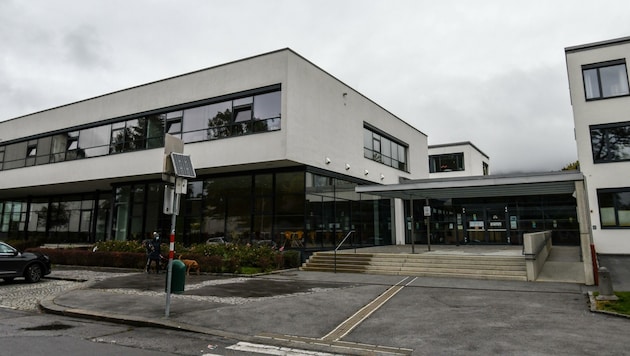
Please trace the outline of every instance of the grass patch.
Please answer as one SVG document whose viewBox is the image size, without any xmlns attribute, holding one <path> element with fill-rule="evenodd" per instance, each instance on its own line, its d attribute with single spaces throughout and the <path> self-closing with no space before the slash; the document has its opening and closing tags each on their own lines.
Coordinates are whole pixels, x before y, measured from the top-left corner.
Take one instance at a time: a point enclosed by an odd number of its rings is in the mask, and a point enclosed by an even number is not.
<svg viewBox="0 0 630 356">
<path fill-rule="evenodd" d="M 630 292 L 613 292 L 619 299 L 616 301 L 596 301 L 596 306 L 598 310 L 601 310 L 613 312 L 630 316 Z M 595 292 L 593 296 L 597 296 L 599 293 Z"/>
<path fill-rule="evenodd" d="M 257 274 L 262 272 L 261 268 L 255 267 L 241 267 L 240 272 L 241 274 L 250 275 Z"/>
</svg>

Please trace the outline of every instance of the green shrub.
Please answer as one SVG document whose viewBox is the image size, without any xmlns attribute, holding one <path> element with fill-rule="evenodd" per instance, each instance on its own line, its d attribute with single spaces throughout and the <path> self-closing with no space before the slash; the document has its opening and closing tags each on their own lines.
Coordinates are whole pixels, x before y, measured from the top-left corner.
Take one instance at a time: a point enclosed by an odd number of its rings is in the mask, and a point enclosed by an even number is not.
<svg viewBox="0 0 630 356">
<path fill-rule="evenodd" d="M 292 250 L 288 250 L 283 252 L 284 265 L 282 266 L 285 268 L 296 268 L 300 266 L 301 264 L 301 255 L 299 251 Z"/>
<path fill-rule="evenodd" d="M 280 252 L 268 246 L 258 246 L 231 244 L 199 244 L 188 247 L 175 243 L 175 258 L 194 259 L 199 263 L 201 271 L 217 273 L 238 273 L 256 271 L 269 271 L 274 269 L 293 268 L 300 266 L 300 252 L 291 250 Z M 143 269 L 146 262 L 146 253 L 141 241 L 103 241 L 95 243 L 95 249 L 73 248 L 62 249 L 50 248 L 27 248 L 23 250 L 38 251 L 49 255 L 53 264 L 68 265 L 94 266 Z M 161 252 L 163 256 L 168 257 L 168 244 L 161 243 Z"/>
<path fill-rule="evenodd" d="M 223 259 L 221 256 L 215 255 L 210 255 L 212 256 L 207 256 L 203 259 L 206 261 L 208 267 L 208 271 L 210 272 L 217 273 L 221 273 L 223 268 Z"/>
</svg>

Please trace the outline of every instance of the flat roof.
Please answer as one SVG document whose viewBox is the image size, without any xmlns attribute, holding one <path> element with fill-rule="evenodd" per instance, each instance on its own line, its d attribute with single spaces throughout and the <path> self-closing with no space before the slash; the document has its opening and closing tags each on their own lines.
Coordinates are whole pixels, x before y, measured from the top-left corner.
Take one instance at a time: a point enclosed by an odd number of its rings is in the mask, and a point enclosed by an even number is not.
<svg viewBox="0 0 630 356">
<path fill-rule="evenodd" d="M 383 197 L 407 199 L 427 199 L 467 198 L 507 196 L 566 194 L 572 194 L 575 190 L 575 182 L 584 180 L 583 174 L 578 171 L 563 171 L 559 172 L 477 176 L 432 179 L 408 180 L 397 184 L 383 185 L 364 185 L 355 187 L 355 192 L 375 195 Z"/>
<path fill-rule="evenodd" d="M 567 47 L 565 49 L 565 53 L 582 51 L 587 50 L 603 47 L 618 45 L 623 43 L 630 42 L 630 36 L 626 36 L 628 37 L 624 37 L 613 39 L 585 44 Z"/>
<path fill-rule="evenodd" d="M 448 143 L 432 145 L 428 145 L 428 149 L 437 148 L 449 147 L 462 146 L 468 145 L 472 147 L 484 156 L 489 159 L 489 156 L 482 151 L 471 142 L 469 141 L 464 141 L 460 142 Z"/>
</svg>

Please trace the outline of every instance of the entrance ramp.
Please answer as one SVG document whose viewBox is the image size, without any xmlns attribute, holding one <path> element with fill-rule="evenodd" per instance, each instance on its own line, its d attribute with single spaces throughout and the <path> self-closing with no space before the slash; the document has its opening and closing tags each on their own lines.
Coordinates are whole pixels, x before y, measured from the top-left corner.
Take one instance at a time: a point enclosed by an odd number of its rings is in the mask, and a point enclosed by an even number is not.
<svg viewBox="0 0 630 356">
<path fill-rule="evenodd" d="M 314 253 L 302 266 L 300 270 L 309 271 L 355 273 L 379 274 L 409 276 L 440 277 L 449 277 L 475 279 L 527 281 L 525 259 L 520 246 L 443 246 L 433 247 L 430 252 L 425 244 L 413 247 L 405 245 L 403 246 L 384 246 L 340 251 L 336 253 L 332 251 L 323 251 Z"/>
<path fill-rule="evenodd" d="M 580 246 L 553 246 L 553 247 L 548 258 L 536 280 L 538 282 L 556 282 L 577 283 L 582 284 L 586 283 L 584 265 L 580 253 Z"/>
</svg>

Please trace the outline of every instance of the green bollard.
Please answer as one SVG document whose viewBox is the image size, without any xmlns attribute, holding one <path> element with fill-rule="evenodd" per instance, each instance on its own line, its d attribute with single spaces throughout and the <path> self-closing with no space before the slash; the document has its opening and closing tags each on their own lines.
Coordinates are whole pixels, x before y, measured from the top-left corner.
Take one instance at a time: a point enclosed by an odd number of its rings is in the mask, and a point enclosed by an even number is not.
<svg viewBox="0 0 630 356">
<path fill-rule="evenodd" d="M 174 259 L 172 262 L 171 290 L 171 293 L 183 293 L 185 288 L 186 266 L 182 261 L 178 259 Z"/>
</svg>

